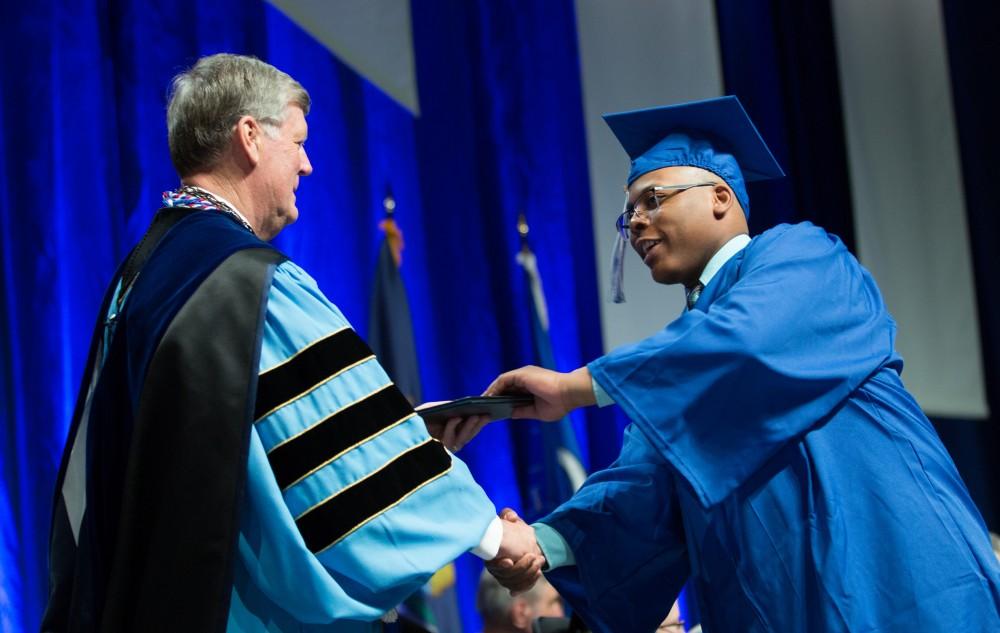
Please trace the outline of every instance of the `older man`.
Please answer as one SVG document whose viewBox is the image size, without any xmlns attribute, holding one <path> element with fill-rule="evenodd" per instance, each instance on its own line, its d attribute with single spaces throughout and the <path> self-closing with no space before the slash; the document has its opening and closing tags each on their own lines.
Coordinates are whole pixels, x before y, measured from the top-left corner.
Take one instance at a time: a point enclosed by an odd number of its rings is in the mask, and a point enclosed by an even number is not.
<svg viewBox="0 0 1000 633">
<path fill-rule="evenodd" d="M 105 297 L 58 482 L 51 545 L 52 591 L 43 626 L 45 631 L 296 631 L 305 630 L 365 631 L 448 562 L 470 548 L 486 559 L 501 551 L 516 557 L 535 546 L 529 528 L 498 520 L 493 506 L 464 465 L 436 441 L 337 308 L 326 299 L 309 275 L 267 243 L 298 216 L 295 193 L 301 178 L 313 172 L 305 148 L 310 97 L 294 79 L 257 59 L 214 54 L 175 78 L 168 110 L 169 146 L 182 186 L 167 192 L 146 236 L 124 262 Z"/>
<path fill-rule="evenodd" d="M 872 279 L 837 238 L 808 223 L 775 227 L 751 239 L 746 226 L 750 207 L 744 181 L 783 175 L 735 97 L 607 116 L 608 123 L 632 159 L 625 209 L 617 226 L 659 283 L 685 285 L 689 308 L 660 332 L 565 375 L 531 367 L 501 375 L 487 392 L 529 391 L 536 405 L 516 411 L 514 416 L 557 420 L 575 407 L 616 402 L 632 420 L 618 461 L 593 476 L 573 498 L 536 526 L 554 586 L 600 631 L 652 631 L 663 618 L 669 600 L 689 578 L 696 588 L 704 630 L 715 632 L 1000 630 L 1000 574 L 981 518 L 936 433 L 900 380 L 902 361 L 894 349 L 895 326 Z M 499 562 L 490 567 L 511 586 L 521 590 L 534 574 Z"/>
</svg>

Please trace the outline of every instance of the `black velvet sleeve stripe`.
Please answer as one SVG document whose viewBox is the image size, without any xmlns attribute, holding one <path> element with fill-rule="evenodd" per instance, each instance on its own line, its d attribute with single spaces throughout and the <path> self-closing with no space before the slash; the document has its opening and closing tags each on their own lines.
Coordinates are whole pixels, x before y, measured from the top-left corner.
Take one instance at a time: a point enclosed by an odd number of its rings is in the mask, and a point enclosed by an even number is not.
<svg viewBox="0 0 1000 633">
<path fill-rule="evenodd" d="M 399 503 L 425 485 L 447 473 L 451 465 L 451 458 L 440 442 L 431 439 L 403 453 L 374 473 L 344 489 L 297 518 L 296 523 L 310 551 L 317 554 L 337 543 L 363 525 Z"/>
<path fill-rule="evenodd" d="M 365 342 L 350 328 L 344 328 L 311 344 L 284 362 L 262 373 L 259 377 L 254 419 L 258 421 L 280 407 L 306 394 L 339 373 L 373 356 L 372 352 Z"/>
<path fill-rule="evenodd" d="M 335 459 L 357 445 L 410 417 L 414 412 L 412 407 L 396 386 L 391 384 L 338 411 L 299 434 L 272 448 L 267 456 L 280 488 L 284 490 Z"/>
</svg>

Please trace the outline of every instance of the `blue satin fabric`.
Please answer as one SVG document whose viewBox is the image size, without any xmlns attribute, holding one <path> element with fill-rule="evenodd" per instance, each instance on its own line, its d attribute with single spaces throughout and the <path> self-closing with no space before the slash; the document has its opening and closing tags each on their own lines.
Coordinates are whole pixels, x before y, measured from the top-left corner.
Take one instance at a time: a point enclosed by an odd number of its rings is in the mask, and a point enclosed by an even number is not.
<svg viewBox="0 0 1000 633">
<path fill-rule="evenodd" d="M 831 631 L 1000 630 L 1000 570 L 991 552 L 983 521 L 934 430 L 900 380 L 902 361 L 893 348 L 895 326 L 872 279 L 837 239 L 807 223 L 768 230 L 727 263 L 691 309 L 649 339 L 620 349 L 590 364 L 591 374 L 634 421 L 616 466 L 592 478 L 576 497 L 544 520 L 568 539 L 578 563 L 549 575 L 559 590 L 578 597 L 578 605 L 605 631 L 649 630 L 661 621 L 688 574 L 696 588 L 705 631 Z"/>
</svg>

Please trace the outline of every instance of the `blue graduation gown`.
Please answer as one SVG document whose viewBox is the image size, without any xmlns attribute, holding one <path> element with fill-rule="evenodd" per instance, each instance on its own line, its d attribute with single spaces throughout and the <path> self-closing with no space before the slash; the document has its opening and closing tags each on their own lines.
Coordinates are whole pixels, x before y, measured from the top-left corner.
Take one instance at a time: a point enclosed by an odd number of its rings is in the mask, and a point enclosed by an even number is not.
<svg viewBox="0 0 1000 633">
<path fill-rule="evenodd" d="M 593 377 L 632 419 L 620 457 L 609 469 L 593 476 L 576 496 L 542 521 L 565 536 L 577 563 L 547 574 L 600 631 L 651 631 L 662 620 L 685 580 L 694 582 L 705 633 L 947 630 L 1000 631 L 1000 571 L 991 551 L 984 523 L 932 426 L 901 382 L 902 361 L 894 349 L 895 325 L 873 280 L 837 238 L 810 224 L 781 225 L 757 237 L 719 271 L 693 307 L 655 335 L 596 360 L 588 366 Z"/>
</svg>

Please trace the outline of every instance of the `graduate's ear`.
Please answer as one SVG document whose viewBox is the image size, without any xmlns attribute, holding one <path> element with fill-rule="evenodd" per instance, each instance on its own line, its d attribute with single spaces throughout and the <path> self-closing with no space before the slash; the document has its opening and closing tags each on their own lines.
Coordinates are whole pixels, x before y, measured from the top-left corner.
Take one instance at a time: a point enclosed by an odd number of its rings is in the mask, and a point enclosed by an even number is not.
<svg viewBox="0 0 1000 633">
<path fill-rule="evenodd" d="M 233 134 L 233 146 L 242 162 L 244 161 L 253 168 L 261 161 L 260 142 L 264 131 L 260 123 L 250 115 L 244 115 L 237 122 Z"/>
<path fill-rule="evenodd" d="M 729 186 L 723 183 L 718 183 L 713 190 L 713 213 L 716 219 L 722 219 L 736 208 L 736 198 Z"/>
</svg>

